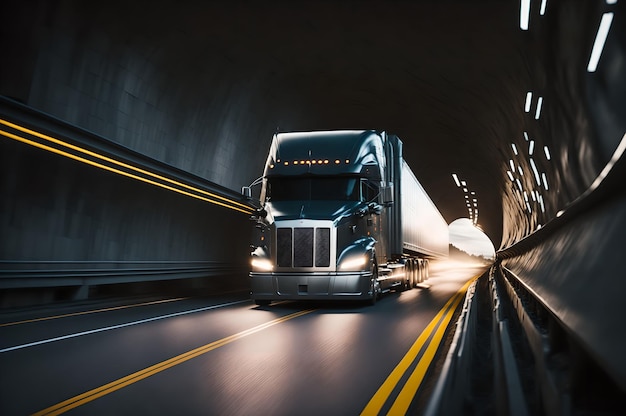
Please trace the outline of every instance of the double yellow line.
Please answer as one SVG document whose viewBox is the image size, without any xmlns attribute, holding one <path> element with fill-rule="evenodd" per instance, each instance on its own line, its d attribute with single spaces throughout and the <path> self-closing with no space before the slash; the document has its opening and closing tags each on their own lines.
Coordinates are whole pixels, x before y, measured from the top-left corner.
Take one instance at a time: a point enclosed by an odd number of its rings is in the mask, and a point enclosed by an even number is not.
<svg viewBox="0 0 626 416">
<path fill-rule="evenodd" d="M 406 414 L 411 403 L 424 378 L 427 371 L 441 343 L 447 327 L 455 311 L 471 283 L 480 276 L 475 276 L 466 283 L 444 306 L 417 339 L 406 354 L 377 391 L 361 413 L 362 416 L 378 415 L 383 407 L 389 400 L 396 387 L 412 365 L 421 351 L 426 348 L 414 369 L 393 402 L 387 415 L 402 415 Z"/>
<path fill-rule="evenodd" d="M 237 340 L 253 334 L 273 326 L 313 312 L 313 310 L 304 310 L 279 318 L 227 337 L 192 350 L 134 373 L 74 397 L 42 410 L 34 414 L 34 416 L 45 415 L 58 415 L 80 406 L 158 373 L 233 342 Z"/>
<path fill-rule="evenodd" d="M 191 197 L 250 215 L 254 210 L 249 206 L 239 202 L 204 190 L 160 175 L 80 147 L 2 119 L 0 119 L 0 134 L 4 136 L 29 145 L 102 169 L 153 185 Z M 13 130 L 31 137 L 27 138 L 6 129 L 6 127 Z M 37 141 L 36 139 L 43 140 L 49 144 Z M 61 146 L 59 148 L 52 145 Z"/>
</svg>

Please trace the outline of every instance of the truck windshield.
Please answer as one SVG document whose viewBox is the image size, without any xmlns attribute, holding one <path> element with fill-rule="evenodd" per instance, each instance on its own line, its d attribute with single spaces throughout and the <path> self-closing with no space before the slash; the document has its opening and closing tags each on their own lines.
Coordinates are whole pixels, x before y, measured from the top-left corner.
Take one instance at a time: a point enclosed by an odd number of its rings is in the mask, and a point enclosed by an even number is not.
<svg viewBox="0 0 626 416">
<path fill-rule="evenodd" d="M 359 184 L 361 179 L 354 177 L 274 177 L 268 179 L 267 185 L 266 196 L 272 201 L 314 200 L 359 201 L 361 197 Z"/>
</svg>

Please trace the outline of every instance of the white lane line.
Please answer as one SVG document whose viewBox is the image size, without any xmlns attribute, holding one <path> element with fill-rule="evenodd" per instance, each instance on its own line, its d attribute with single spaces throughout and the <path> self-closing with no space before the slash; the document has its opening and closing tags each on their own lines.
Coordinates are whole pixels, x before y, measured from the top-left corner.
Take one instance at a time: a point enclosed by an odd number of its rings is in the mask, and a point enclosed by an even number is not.
<svg viewBox="0 0 626 416">
<path fill-rule="evenodd" d="M 0 353 L 3 353 L 39 345 L 68 339 L 77 337 L 121 328 L 169 318 L 210 310 L 242 303 L 246 303 L 250 300 L 242 300 L 216 305 L 185 311 L 159 316 L 107 327 L 95 329 L 53 338 L 43 340 L 0 349 Z"/>
</svg>

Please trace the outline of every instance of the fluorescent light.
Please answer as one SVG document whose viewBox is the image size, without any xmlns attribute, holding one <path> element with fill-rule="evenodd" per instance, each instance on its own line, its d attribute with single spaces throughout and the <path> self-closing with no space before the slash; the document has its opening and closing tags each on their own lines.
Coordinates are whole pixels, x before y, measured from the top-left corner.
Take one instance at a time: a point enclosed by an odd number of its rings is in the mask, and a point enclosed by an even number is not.
<svg viewBox="0 0 626 416">
<path fill-rule="evenodd" d="M 530 0 L 521 0 L 520 5 L 520 28 L 523 30 L 528 30 L 529 26 L 530 8 Z"/>
<path fill-rule="evenodd" d="M 529 137 L 526 131 L 523 132 L 525 140 L 528 141 L 529 141 Z"/>
<path fill-rule="evenodd" d="M 535 118 L 537 121 L 540 117 L 540 116 L 542 105 L 543 98 L 541 97 L 538 98 L 537 106 L 535 114 Z"/>
<path fill-rule="evenodd" d="M 471 195 L 475 195 L 475 191 L 471 191 Z"/>
<path fill-rule="evenodd" d="M 466 185 L 467 187 L 466 181 L 461 181 L 461 185 L 465 187 Z"/>
<path fill-rule="evenodd" d="M 518 155 L 518 151 L 516 145 L 513 143 L 511 143 L 511 145 L 515 155 Z"/>
<path fill-rule="evenodd" d="M 524 174 L 522 169 L 521 166 L 518 166 L 518 170 L 520 174 L 521 175 L 523 176 Z"/>
<path fill-rule="evenodd" d="M 530 213 L 532 213 L 532 211 L 529 203 L 527 201 L 526 205 L 527 209 L 529 212 Z"/>
<path fill-rule="evenodd" d="M 532 155 L 534 151 L 534 140 L 531 140 L 529 143 L 529 155 Z"/>
<path fill-rule="evenodd" d="M 514 178 L 512 174 L 509 170 L 507 170 L 507 174 L 511 181 L 514 181 Z"/>
<path fill-rule="evenodd" d="M 549 190 L 548 185 L 547 178 L 545 173 L 542 173 L 542 178 L 544 187 L 546 191 Z"/>
<path fill-rule="evenodd" d="M 528 196 L 526 191 L 523 192 L 524 199 L 527 203 L 529 201 Z"/>
<path fill-rule="evenodd" d="M 530 112 L 531 105 L 532 101 L 532 92 L 528 91 L 530 92 L 527 92 L 525 104 L 525 112 Z"/>
<path fill-rule="evenodd" d="M 617 0 L 606 0 L 606 4 L 613 5 L 611 4 L 616 4 L 617 2 Z"/>
<path fill-rule="evenodd" d="M 542 0 L 540 8 L 540 14 L 542 17 L 545 13 L 546 6 L 547 0 Z"/>
<path fill-rule="evenodd" d="M 514 171 L 515 171 L 515 165 L 512 159 L 511 159 L 509 163 L 510 163 L 511 170 Z"/>
<path fill-rule="evenodd" d="M 541 208 L 542 212 L 545 213 L 545 208 L 544 201 L 542 195 L 539 194 L 539 201 Z"/>
<path fill-rule="evenodd" d="M 550 152 L 548 148 L 548 146 L 544 146 L 544 152 L 546 156 L 547 160 L 550 160 L 551 159 Z"/>
<path fill-rule="evenodd" d="M 531 167 L 532 169 L 538 186 L 541 186 L 541 182 L 539 174 L 537 168 L 533 159 L 532 158 L 530 159 Z"/>
<path fill-rule="evenodd" d="M 516 179 L 516 182 L 521 193 L 523 190 L 523 189 L 520 181 L 518 180 L 520 179 Z"/>
<path fill-rule="evenodd" d="M 468 189 L 467 188 L 463 188 L 463 190 L 466 194 L 468 191 Z"/>
<path fill-rule="evenodd" d="M 458 178 L 456 174 L 454 173 L 453 172 L 452 176 L 458 188 L 459 187 L 461 186 Z"/>
<path fill-rule="evenodd" d="M 613 17 L 613 12 L 609 12 L 603 14 L 600 25 L 594 43 L 591 55 L 587 69 L 588 72 L 595 72 L 597 68 L 598 64 L 610 27 Z"/>
</svg>

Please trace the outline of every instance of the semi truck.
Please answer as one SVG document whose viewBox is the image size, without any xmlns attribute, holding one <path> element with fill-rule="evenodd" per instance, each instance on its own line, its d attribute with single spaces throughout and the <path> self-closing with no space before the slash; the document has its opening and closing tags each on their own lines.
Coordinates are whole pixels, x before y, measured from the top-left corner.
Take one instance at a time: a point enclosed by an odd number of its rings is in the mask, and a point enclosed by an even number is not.
<svg viewBox="0 0 626 416">
<path fill-rule="evenodd" d="M 250 258 L 251 299 L 258 305 L 269 305 L 272 301 L 293 300 L 355 299 L 374 304 L 382 294 L 392 290 L 407 290 L 416 287 L 429 277 L 429 260 L 448 257 L 448 225 L 403 158 L 401 141 L 397 136 L 374 130 L 328 131 L 277 133 L 273 137 L 263 174 L 254 184 L 241 188 L 245 198 L 251 198 L 251 186 L 261 184 L 259 207 L 252 216 L 255 226 Z"/>
</svg>

